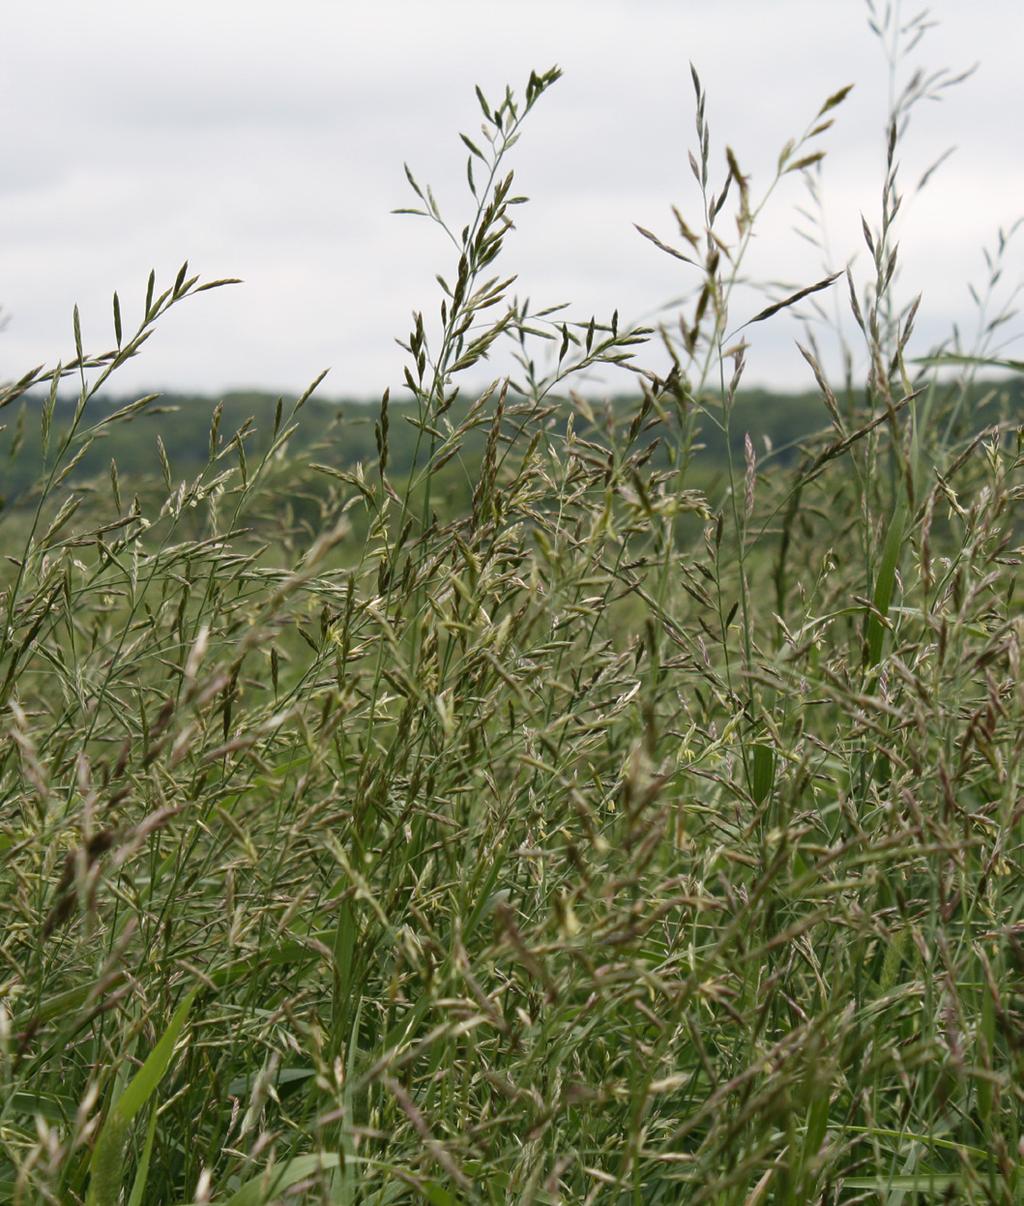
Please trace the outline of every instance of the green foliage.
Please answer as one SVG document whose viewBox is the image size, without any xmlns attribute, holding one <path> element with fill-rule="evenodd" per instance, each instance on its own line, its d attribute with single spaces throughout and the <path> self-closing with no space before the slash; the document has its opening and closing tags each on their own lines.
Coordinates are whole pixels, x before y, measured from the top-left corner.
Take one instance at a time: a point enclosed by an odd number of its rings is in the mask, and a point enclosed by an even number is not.
<svg viewBox="0 0 1024 1206">
<path fill-rule="evenodd" d="M 976 379 L 992 349 L 940 350 L 916 366 L 905 354 L 914 309 L 895 300 L 895 154 L 904 106 L 928 94 L 916 85 L 895 102 L 880 225 L 867 231 L 874 280 L 848 294 L 870 368 L 864 386 L 832 389 L 810 346 L 816 405 L 745 394 L 730 305 L 753 229 L 779 178 L 819 167 L 821 139 L 847 89 L 828 98 L 758 195 L 730 150 L 718 194 L 703 90 L 696 72 L 698 219 L 675 214 L 680 248 L 652 235 L 698 282 L 679 328 L 657 332 L 673 363 L 665 378 L 641 367 L 650 330 L 521 303 L 498 268 L 518 198 L 508 164 L 524 118 L 559 74 L 551 70 L 494 104 L 478 89 L 483 131 L 466 137 L 469 216 L 452 224 L 410 170 L 416 208 L 456 249 L 433 318 L 417 312 L 407 339 L 406 399 L 366 410 L 300 399 L 226 398 L 203 431 L 150 413 L 156 400 L 104 406 L 98 392 L 166 309 L 202 287 L 184 270 L 163 295 L 151 279 L 137 335 L 125 339 L 126 308 L 114 299 L 116 352 L 77 359 L 78 400 L 60 400 L 67 369 L 37 370 L 0 393 L 4 405 L 47 383 L 21 430 L 22 496 L 7 514 L 0 642 L 0 853 L 0 1199 L 13 1202 L 248 1203 L 802 1202 L 1021 1199 L 1024 680 L 1019 585 L 1024 439 L 1010 419 L 1020 391 Z M 574 377 L 596 366 L 622 366 L 634 385 L 606 406 L 575 392 Z M 517 369 L 479 392 L 468 387 L 498 341 L 512 341 Z M 767 297 L 759 321 L 820 300 L 832 284 Z M 979 431 L 975 411 L 984 392 L 996 420 Z"/>
<path fill-rule="evenodd" d="M 139 1070 L 110 1107 L 97 1136 L 90 1164 L 90 1180 L 86 1200 L 87 1206 L 115 1206 L 120 1199 L 123 1169 L 125 1141 L 132 1121 L 154 1094 L 170 1063 L 176 1042 L 187 1019 L 194 995 L 194 989 L 176 1009 L 166 1030 Z M 144 1169 L 140 1161 L 139 1175 L 132 1196 L 140 1200 L 145 1188 Z M 147 1149 L 152 1145 L 153 1131 L 152 1126 L 147 1141 Z M 155 1109 L 152 1116 L 155 1122 Z"/>
</svg>

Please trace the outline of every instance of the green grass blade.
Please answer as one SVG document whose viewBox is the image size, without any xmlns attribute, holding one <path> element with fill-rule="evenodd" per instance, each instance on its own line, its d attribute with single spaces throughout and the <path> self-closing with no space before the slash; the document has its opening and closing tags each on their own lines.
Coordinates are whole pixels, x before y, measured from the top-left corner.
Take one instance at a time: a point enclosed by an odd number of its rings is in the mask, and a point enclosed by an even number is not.
<svg viewBox="0 0 1024 1206">
<path fill-rule="evenodd" d="M 187 1020 L 196 992 L 194 988 L 177 1007 L 167 1028 L 141 1067 L 112 1106 L 98 1136 L 90 1165 L 91 1176 L 86 1206 L 117 1206 L 122 1184 L 124 1145 L 130 1123 L 156 1090 L 170 1063 L 178 1037 Z"/>
<path fill-rule="evenodd" d="M 887 1191 L 891 1192 L 945 1193 L 951 1189 L 962 1188 L 965 1179 L 962 1173 L 920 1173 L 899 1175 L 888 1178 L 883 1176 L 867 1177 L 856 1177 L 844 1179 L 843 1184 L 844 1189 L 874 1191 L 880 1195 Z"/>
<path fill-rule="evenodd" d="M 886 628 L 883 620 L 888 614 L 894 592 L 896 572 L 904 539 L 906 520 L 906 506 L 901 502 L 891 520 L 884 543 L 881 561 L 878 568 L 873 599 L 874 611 L 868 618 L 868 667 L 877 665 L 881 658 Z"/>
<path fill-rule="evenodd" d="M 751 782 L 751 793 L 756 803 L 761 804 L 768 796 L 773 786 L 775 775 L 775 753 L 771 747 L 762 743 L 757 743 L 753 747 Z"/>
<path fill-rule="evenodd" d="M 269 1171 L 269 1175 L 265 1172 L 243 1184 L 230 1198 L 222 1199 L 218 1206 L 263 1206 L 292 1185 L 316 1173 L 337 1167 L 340 1159 L 337 1154 L 324 1152 L 294 1158 Z"/>
<path fill-rule="evenodd" d="M 147 1183 L 150 1162 L 156 1131 L 157 1119 L 158 1115 L 155 1103 L 151 1110 L 142 1154 L 139 1161 L 135 1179 L 130 1197 L 127 1206 L 142 1206 Z"/>
</svg>

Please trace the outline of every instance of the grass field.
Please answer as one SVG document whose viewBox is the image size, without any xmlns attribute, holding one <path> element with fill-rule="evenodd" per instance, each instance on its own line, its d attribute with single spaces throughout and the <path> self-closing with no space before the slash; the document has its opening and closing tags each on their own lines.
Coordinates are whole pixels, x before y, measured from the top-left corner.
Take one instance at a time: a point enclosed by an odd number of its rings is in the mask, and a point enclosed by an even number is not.
<svg viewBox="0 0 1024 1206">
<path fill-rule="evenodd" d="M 135 416 L 97 404 L 167 310 L 206 287 L 185 268 L 164 293 L 152 280 L 137 330 L 115 302 L 115 351 L 34 373 L 0 390 L 0 407 L 43 389 L 30 408 L 36 487 L 3 521 L 0 789 L 0 1200 L 22 1203 L 576 1203 L 1021 1202 L 1024 1107 L 1024 695 L 1020 577 L 1024 442 L 1010 385 L 978 374 L 1021 370 L 992 352 L 998 313 L 977 347 L 908 353 L 915 304 L 897 301 L 897 164 L 904 116 L 942 78 L 897 96 L 867 279 L 828 275 L 795 298 L 768 298 L 757 322 L 838 292 L 869 365 L 865 383 L 831 387 L 810 345 L 805 353 L 820 396 L 820 429 L 781 457 L 736 427 L 745 351 L 730 305 L 770 182 L 760 195 L 707 130 L 698 76 L 695 171 L 702 211 L 679 218 L 672 254 L 687 258 L 697 287 L 678 328 L 653 333 L 618 321 L 522 311 L 501 260 L 516 202 L 512 145 L 557 71 L 480 106 L 488 138 L 473 141 L 470 209 L 448 228 L 458 249 L 434 309 L 407 336 L 406 402 L 374 411 L 374 447 L 354 467 L 300 438 L 306 398 L 278 409 L 268 434 L 213 418 L 207 461 L 180 477 L 162 442 L 144 490 L 112 473 L 84 483 L 72 471 L 105 432 Z M 611 363 L 633 369 L 633 395 L 606 406 L 572 392 L 580 372 Z M 814 170 L 838 92 L 781 154 L 777 175 Z M 511 338 L 519 366 L 480 394 L 455 391 Z M 389 461 L 397 413 L 416 436 L 397 476 Z M 429 190 L 411 176 L 414 207 L 444 225 Z M 652 340 L 672 353 L 667 376 L 644 367 Z M 700 446 L 710 435 L 722 450 L 721 469 L 708 473 Z M 60 383 L 81 386 L 76 406 L 57 405 Z"/>
</svg>

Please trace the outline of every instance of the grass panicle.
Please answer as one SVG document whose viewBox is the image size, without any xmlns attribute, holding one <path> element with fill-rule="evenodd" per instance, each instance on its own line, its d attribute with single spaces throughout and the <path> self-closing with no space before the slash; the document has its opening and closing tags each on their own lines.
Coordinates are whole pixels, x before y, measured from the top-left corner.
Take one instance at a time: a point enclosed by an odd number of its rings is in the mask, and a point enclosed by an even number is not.
<svg viewBox="0 0 1024 1206">
<path fill-rule="evenodd" d="M 782 178 L 801 172 L 821 202 L 827 133 L 849 89 L 809 100 L 808 127 L 782 146 L 772 178 L 758 187 L 714 138 L 697 69 L 693 196 L 674 210 L 674 236 L 640 230 L 691 286 L 677 323 L 656 330 L 520 299 L 505 261 L 513 230 L 515 145 L 558 69 L 479 102 L 482 130 L 465 136 L 467 215 L 452 220 L 409 168 L 415 204 L 451 252 L 435 305 L 413 313 L 402 386 L 362 420 L 343 412 L 307 440 L 318 385 L 254 418 L 225 398 L 190 462 L 165 427 L 143 466 L 114 463 L 101 441 L 161 406 L 149 395 L 111 412 L 97 396 L 170 310 L 205 288 L 186 266 L 162 292 L 151 276 L 139 325 L 114 295 L 114 351 L 87 353 L 75 312 L 73 358 L 0 387 L 0 407 L 18 403 L 40 459 L 33 483 L 7 512 L 0 629 L 0 1201 L 16 1203 L 492 1203 L 1020 1202 L 1024 1030 L 1024 691 L 1020 581 L 1024 449 L 1003 341 L 1011 311 L 997 290 L 1011 230 L 992 252 L 977 341 L 919 350 L 898 264 L 901 162 L 913 107 L 955 81 L 951 73 L 902 75 L 926 25 L 871 8 L 892 69 L 880 213 L 863 224 L 868 260 L 834 265 L 813 204 L 806 212 L 822 272 L 737 313 L 751 239 Z M 820 398 L 820 428 L 791 447 L 763 446 L 744 426 L 745 325 L 805 319 L 800 349 Z M 625 373 L 629 394 L 604 403 L 582 388 L 594 369 Z M 822 323 L 833 323 L 843 370 L 830 379 Z M 477 388 L 500 347 L 513 369 Z M 644 367 L 657 342 L 669 370 Z"/>
</svg>

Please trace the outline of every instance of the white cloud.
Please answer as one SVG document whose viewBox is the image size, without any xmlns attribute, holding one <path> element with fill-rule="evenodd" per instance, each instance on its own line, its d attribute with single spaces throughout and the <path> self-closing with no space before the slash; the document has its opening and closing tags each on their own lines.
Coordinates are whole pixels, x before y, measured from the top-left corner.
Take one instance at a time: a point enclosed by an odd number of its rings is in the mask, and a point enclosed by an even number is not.
<svg viewBox="0 0 1024 1206">
<path fill-rule="evenodd" d="M 0 174 L 0 301 L 13 320 L 0 339 L 0 377 L 69 353 L 71 307 L 79 302 L 89 344 L 108 345 L 111 292 L 139 307 L 151 265 L 166 279 L 186 257 L 206 276 L 241 275 L 244 287 L 204 297 L 174 314 L 120 381 L 124 389 L 156 385 L 213 392 L 241 384 L 293 391 L 330 363 L 329 392 L 372 395 L 401 379 L 395 336 L 404 336 L 412 308 L 436 312 L 435 271 L 449 271 L 449 251 L 428 224 L 388 214 L 410 200 L 400 165 L 407 159 L 456 215 L 466 200 L 459 132 L 478 125 L 473 83 L 492 94 L 557 61 L 567 73 L 535 114 L 516 153 L 517 178 L 534 202 L 521 211 L 506 261 L 532 299 L 573 301 L 578 311 L 648 313 L 688 285 L 685 269 L 641 241 L 632 222 L 671 232 L 670 203 L 696 214 L 686 152 L 693 142 L 691 58 L 706 87 L 716 172 L 722 173 L 727 142 L 757 186 L 766 182 L 782 141 L 800 130 L 827 94 L 849 81 L 858 85 L 829 135 L 826 180 L 835 263 L 861 249 L 860 214 L 877 212 L 887 73 L 859 0 L 730 0 L 714 6 L 674 0 L 532 0 L 512 6 L 485 0 L 380 0 L 375 6 L 300 0 L 287 7 L 261 0 L 150 6 L 118 0 L 96 6 L 53 0 L 7 10 L 0 62 L 0 103 L 6 116 Z M 915 203 L 904 241 L 904 289 L 925 289 L 921 335 L 935 339 L 951 321 L 971 323 L 966 274 L 982 267 L 979 246 L 1024 211 L 1024 176 L 1014 119 L 1022 100 L 1010 29 L 1019 23 L 1017 0 L 967 7 L 948 0 L 932 7 L 942 24 L 927 37 L 914 58 L 932 66 L 982 64 L 978 75 L 914 117 L 903 173 L 911 181 L 951 142 L 962 147 Z M 759 277 L 812 280 L 819 258 L 791 230 L 803 192 L 792 178 L 767 215 L 751 260 Z M 795 323 L 782 316 L 756 331 L 748 379 L 785 384 L 807 379 L 794 345 Z M 1007 277 L 1021 275 L 1018 253 Z"/>
</svg>

